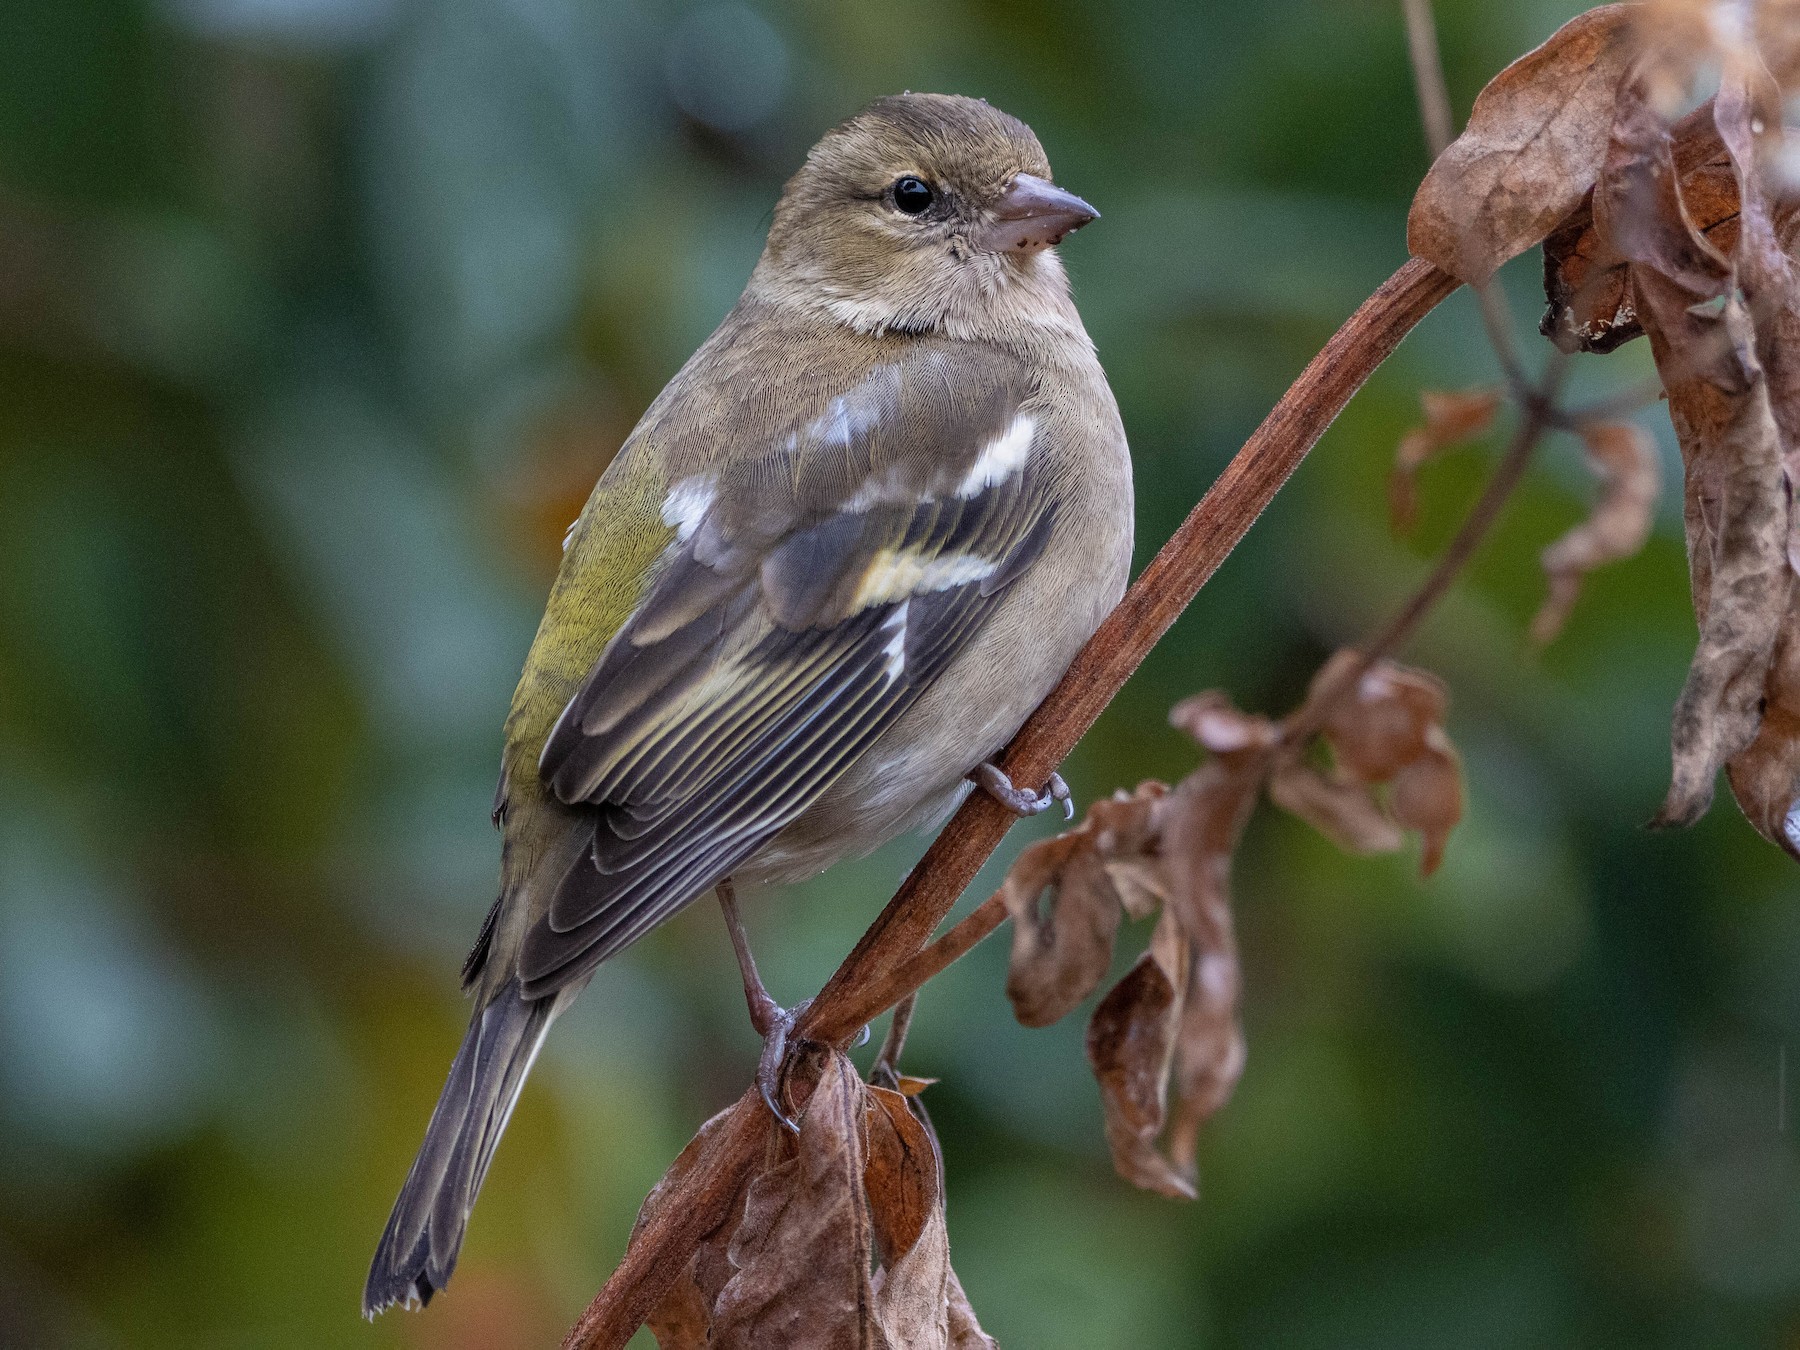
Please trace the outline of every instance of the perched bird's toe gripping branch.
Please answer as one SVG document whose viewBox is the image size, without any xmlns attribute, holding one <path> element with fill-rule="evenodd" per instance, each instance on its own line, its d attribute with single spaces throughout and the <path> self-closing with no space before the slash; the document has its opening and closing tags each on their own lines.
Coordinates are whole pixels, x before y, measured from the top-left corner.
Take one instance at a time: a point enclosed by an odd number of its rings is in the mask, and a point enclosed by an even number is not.
<svg viewBox="0 0 1800 1350">
<path fill-rule="evenodd" d="M 970 775 L 971 780 L 1013 814 L 1022 818 L 1039 815 L 1058 802 L 1062 803 L 1065 820 L 1073 820 L 1075 811 L 1072 794 L 1060 773 L 1051 772 L 1045 791 L 1036 793 L 1017 787 L 998 765 L 990 761 L 982 763 Z"/>
</svg>

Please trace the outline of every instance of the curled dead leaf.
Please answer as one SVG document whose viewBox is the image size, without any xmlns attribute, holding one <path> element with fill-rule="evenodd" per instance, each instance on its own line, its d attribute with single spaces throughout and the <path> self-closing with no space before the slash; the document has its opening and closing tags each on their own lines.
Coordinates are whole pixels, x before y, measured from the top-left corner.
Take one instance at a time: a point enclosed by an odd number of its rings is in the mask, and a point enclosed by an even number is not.
<svg viewBox="0 0 1800 1350">
<path fill-rule="evenodd" d="M 1734 262 L 1751 320 L 1782 461 L 1783 501 L 1787 508 L 1788 593 L 1761 689 L 1762 716 L 1750 743 L 1727 762 L 1728 783 L 1745 816 L 1762 835 L 1800 859 L 1800 589 L 1791 576 L 1800 557 L 1800 513 L 1794 510 L 1796 481 L 1800 481 L 1800 289 L 1793 260 L 1782 244 L 1763 178 L 1780 153 L 1781 121 L 1778 93 L 1763 72 L 1728 72 L 1715 102 L 1715 121 L 1741 193 L 1743 224 Z"/>
<path fill-rule="evenodd" d="M 1758 193 L 1741 194 L 1737 246 L 1728 259 L 1700 233 L 1686 205 L 1668 136 L 1640 83 L 1622 90 L 1602 179 L 1594 192 L 1596 227 L 1610 248 L 1629 261 L 1634 307 L 1648 335 L 1684 460 L 1684 523 L 1688 540 L 1690 581 L 1701 637 L 1671 721 L 1672 782 L 1655 824 L 1689 824 L 1707 809 L 1719 769 L 1754 742 L 1761 726 L 1764 689 L 1793 582 L 1788 560 L 1789 510 L 1782 441 L 1760 348 L 1758 325 L 1737 283 L 1777 264 L 1766 252 L 1773 233 Z M 1730 80 L 1722 88 L 1727 122 L 1713 109 L 1723 145 L 1744 138 L 1734 123 Z M 1765 305 L 1760 323 L 1771 322 Z"/>
<path fill-rule="evenodd" d="M 741 1220 L 726 1252 L 733 1271 L 713 1305 L 710 1345 L 723 1350 L 769 1345 L 819 1348 L 869 1342 L 866 1329 L 874 1297 L 870 1283 L 871 1237 L 867 1201 L 861 1184 L 866 1163 L 863 1086 L 848 1059 L 836 1054 L 829 1059 L 801 1117 L 791 1156 L 766 1168 L 747 1187 Z"/>
<path fill-rule="evenodd" d="M 1630 5 L 1605 5 L 1572 19 L 1541 46 L 1503 69 L 1476 98 L 1466 130 L 1437 158 L 1415 197 L 1408 219 L 1408 250 L 1465 282 L 1483 284 L 1503 262 L 1540 242 L 1576 208 L 1597 177 L 1604 157 L 1613 102 L 1631 64 Z"/>
<path fill-rule="evenodd" d="M 1212 690 L 1193 695 L 1176 704 L 1169 714 L 1170 725 L 1189 733 L 1201 746 L 1220 756 L 1259 752 L 1274 744 L 1280 734 L 1271 719 L 1238 710 L 1222 691 Z"/>
<path fill-rule="evenodd" d="M 1398 849 L 1404 828 L 1422 833 L 1424 869 L 1434 868 L 1462 809 L 1460 764 L 1441 725 L 1448 703 L 1442 684 L 1426 674 L 1383 661 L 1360 673 L 1351 688 L 1340 687 L 1361 658 L 1342 651 L 1316 677 L 1307 703 L 1284 725 L 1240 710 L 1217 690 L 1178 703 L 1169 716 L 1212 754 L 1172 791 L 1154 783 L 1094 806 L 1080 827 L 1022 852 L 1000 893 L 1016 924 L 1008 991 L 1019 1019 L 1033 1026 L 1063 1015 L 1091 990 L 1108 966 L 1121 912 L 1148 913 L 1152 900 L 1163 905 L 1149 948 L 1096 1006 L 1088 1028 L 1087 1053 L 1101 1093 L 1107 1137 L 1117 1172 L 1139 1186 L 1175 1197 L 1195 1196 L 1199 1129 L 1228 1101 L 1244 1069 L 1245 1043 L 1239 1019 L 1241 981 L 1231 907 L 1231 861 L 1246 822 L 1266 784 L 1274 800 L 1358 852 Z M 1287 743 L 1290 726 L 1318 724 L 1335 760 L 1329 775 L 1302 762 Z M 1038 908 L 1044 892 L 1051 893 L 1048 914 Z M 1386 809 L 1371 789 L 1386 787 Z"/>
<path fill-rule="evenodd" d="M 1623 86 L 1612 116 L 1602 171 L 1593 191 L 1592 206 L 1595 228 L 1606 248 L 1620 259 L 1650 269 L 1701 299 L 1723 294 L 1730 271 L 1729 259 L 1699 228 L 1687 205 L 1674 157 L 1672 133 L 1648 101 L 1641 82 Z"/>
<path fill-rule="evenodd" d="M 1689 825 L 1707 810 L 1718 769 L 1750 745 L 1760 726 L 1763 687 L 1786 608 L 1792 577 L 1787 561 L 1787 508 L 1780 450 L 1765 378 L 1751 350 L 1750 322 L 1739 299 L 1732 295 L 1718 316 L 1687 314 L 1685 323 L 1659 311 L 1660 300 L 1644 306 L 1659 367 L 1683 363 L 1683 350 L 1692 351 L 1697 363 L 1721 333 L 1733 355 L 1731 373 L 1748 381 L 1735 389 L 1691 379 L 1682 393 L 1670 387 L 1670 409 L 1686 459 L 1688 550 L 1701 637 L 1672 718 L 1673 783 L 1655 822 L 1659 826 Z M 1661 278 L 1634 275 L 1640 295 L 1657 293 Z M 1658 342 L 1664 325 L 1689 336 L 1680 342 Z"/>
<path fill-rule="evenodd" d="M 1641 427 L 1624 421 L 1587 424 L 1581 430 L 1589 464 L 1600 481 L 1600 491 L 1589 517 L 1547 547 L 1540 556 L 1550 590 L 1531 625 L 1531 639 L 1544 646 L 1560 632 L 1580 592 L 1582 576 L 1600 566 L 1631 557 L 1641 549 L 1650 532 L 1660 485 L 1659 461 L 1653 440 Z"/>
<path fill-rule="evenodd" d="M 1344 850 L 1362 855 L 1396 852 L 1405 844 L 1402 830 L 1385 813 L 1367 784 L 1329 776 L 1297 760 L 1278 765 L 1269 782 L 1269 796 L 1276 805 L 1305 821 Z"/>
<path fill-rule="evenodd" d="M 866 1089 L 865 1111 L 868 1146 L 864 1179 L 869 1198 L 875 1243 L 884 1261 L 892 1261 L 910 1251 L 924 1229 L 930 1215 L 941 1199 L 937 1190 L 939 1164 L 931 1140 L 903 1093 L 870 1084 Z"/>
<path fill-rule="evenodd" d="M 947 1282 L 948 1330 L 948 1350 L 998 1350 L 998 1343 L 981 1329 L 954 1269 L 950 1268 Z"/>
<path fill-rule="evenodd" d="M 1153 866 L 1132 868 L 1129 864 L 1149 858 L 1155 847 L 1153 815 L 1167 788 L 1148 782 L 1131 795 L 1121 793 L 1091 806 L 1080 828 L 1026 847 L 1010 869 L 1000 893 L 1014 924 L 1007 993 L 1017 1019 L 1025 1026 L 1045 1026 L 1057 1021 L 1093 991 L 1110 966 L 1115 935 L 1128 904 L 1135 914 L 1161 883 Z M 1046 891 L 1051 894 L 1047 908 L 1039 908 Z"/>
<path fill-rule="evenodd" d="M 1156 806 L 1165 908 L 1146 953 L 1096 1007 L 1087 1033 L 1088 1056 L 1101 1091 L 1106 1131 L 1116 1170 L 1132 1183 L 1176 1198 L 1195 1196 L 1196 1159 L 1199 1128 L 1228 1100 L 1244 1067 L 1244 1044 L 1238 1020 L 1239 979 L 1229 893 L 1230 859 L 1263 783 L 1278 731 L 1269 720 L 1242 713 L 1215 691 L 1179 703 L 1170 718 L 1215 750 L 1213 755 Z"/>
<path fill-rule="evenodd" d="M 1448 709 L 1448 694 L 1442 682 L 1427 672 L 1380 660 L 1361 673 L 1352 689 L 1333 697 L 1321 730 L 1340 767 L 1355 780 L 1368 783 L 1388 781 L 1405 764 L 1424 754 L 1428 727 L 1442 724 Z M 1361 654 L 1352 649 L 1342 649 L 1329 658 L 1310 682 L 1308 703 L 1332 694 L 1347 672 L 1361 663 Z"/>
<path fill-rule="evenodd" d="M 1106 1132 L 1116 1171 L 1141 1188 L 1188 1200 L 1198 1195 L 1193 1180 L 1160 1152 L 1157 1145 L 1165 1124 L 1168 1083 L 1189 967 L 1184 941 L 1167 915 L 1158 924 L 1150 949 L 1102 999 L 1090 1020 L 1086 1041 L 1088 1057 L 1101 1092 Z"/>
<path fill-rule="evenodd" d="M 1388 486 L 1390 523 L 1396 534 L 1411 530 L 1417 515 L 1416 471 L 1445 450 L 1481 436 L 1491 427 L 1499 404 L 1499 391 L 1492 388 L 1450 392 L 1433 390 L 1422 390 L 1420 397 L 1424 418 L 1423 424 L 1409 431 L 1398 444 Z"/>
<path fill-rule="evenodd" d="M 1293 716 L 1305 721 L 1325 702 L 1320 734 L 1332 751 L 1335 780 L 1344 784 L 1387 785 L 1387 816 L 1398 826 L 1420 832 L 1422 844 L 1421 868 L 1428 876 L 1439 863 L 1448 834 L 1460 820 L 1463 807 L 1460 760 L 1444 729 L 1449 694 L 1441 681 L 1426 672 L 1389 661 L 1378 661 L 1358 676 L 1353 687 L 1344 690 L 1343 682 L 1361 663 L 1361 654 L 1347 648 L 1333 654 L 1311 681 L 1307 703 Z"/>
<path fill-rule="evenodd" d="M 1461 762 L 1443 729 L 1433 726 L 1427 729 L 1424 754 L 1399 768 L 1391 782 L 1388 804 L 1395 820 L 1402 827 L 1418 832 L 1421 838 L 1420 873 L 1429 877 L 1440 865 L 1448 836 L 1461 819 L 1463 808 Z"/>
<path fill-rule="evenodd" d="M 764 1164 L 748 1181 L 729 1223 L 703 1243 L 689 1267 L 647 1322 L 662 1350 L 748 1350 L 773 1345 L 830 1350 L 851 1345 L 877 1350 L 982 1350 L 993 1345 L 983 1334 L 951 1269 L 944 1216 L 941 1153 L 927 1123 L 902 1093 L 865 1085 L 843 1053 L 828 1052 L 793 1139 L 770 1121 Z M 682 1156 L 692 1161 L 699 1139 Z M 671 1185 L 667 1177 L 651 1198 Z"/>
</svg>

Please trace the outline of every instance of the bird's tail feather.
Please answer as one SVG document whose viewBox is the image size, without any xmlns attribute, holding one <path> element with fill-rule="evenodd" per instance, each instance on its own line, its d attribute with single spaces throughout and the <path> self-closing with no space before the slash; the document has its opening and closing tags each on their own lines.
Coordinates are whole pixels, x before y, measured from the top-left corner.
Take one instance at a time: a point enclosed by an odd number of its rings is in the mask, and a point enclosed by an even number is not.
<svg viewBox="0 0 1800 1350">
<path fill-rule="evenodd" d="M 392 1304 L 421 1305 L 446 1284 L 453 1271 L 474 1200 L 538 1049 L 563 999 L 522 999 L 517 981 L 511 981 L 477 1013 L 454 1060 L 419 1153 L 403 1185 L 377 1249 L 364 1292 L 363 1312 L 370 1317 Z"/>
</svg>

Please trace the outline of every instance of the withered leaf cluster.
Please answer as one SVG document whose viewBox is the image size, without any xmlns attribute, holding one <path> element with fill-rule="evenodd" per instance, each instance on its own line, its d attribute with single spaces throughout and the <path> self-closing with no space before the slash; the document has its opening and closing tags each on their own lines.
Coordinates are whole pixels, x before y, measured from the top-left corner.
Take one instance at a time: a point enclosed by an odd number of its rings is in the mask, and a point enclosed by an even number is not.
<svg viewBox="0 0 1800 1350">
<path fill-rule="evenodd" d="M 982 1332 L 950 1264 L 940 1149 L 925 1116 L 903 1092 L 864 1083 L 843 1053 L 827 1052 L 794 1136 L 770 1120 L 762 1166 L 753 1171 L 724 1225 L 705 1240 L 647 1323 L 663 1350 L 746 1350 L 777 1346 L 808 1350 L 993 1350 L 995 1342 Z M 719 1127 L 723 1115 L 705 1125 L 644 1203 L 640 1229 L 701 1155 L 710 1131 Z"/>
<path fill-rule="evenodd" d="M 1549 307 L 1543 331 L 1568 350 L 1605 351 L 1647 333 L 1684 461 L 1684 517 L 1699 641 L 1672 719 L 1672 783 L 1656 821 L 1687 825 L 1705 811 L 1722 767 L 1745 813 L 1764 835 L 1800 857 L 1800 600 L 1795 584 L 1800 523 L 1791 506 L 1800 457 L 1800 298 L 1794 264 L 1800 202 L 1782 192 L 1783 102 L 1800 72 L 1800 8 L 1786 0 L 1729 8 L 1696 0 L 1662 0 L 1590 10 L 1498 77 L 1478 101 L 1466 132 L 1433 167 L 1408 220 L 1413 252 L 1477 284 L 1508 258 L 1542 240 Z M 1655 478 L 1652 449 L 1629 427 L 1584 428 L 1588 454 L 1604 485 L 1593 519 L 1545 552 L 1552 592 L 1533 629 L 1541 640 L 1561 626 L 1581 572 L 1636 550 L 1647 528 Z M 1720 71 L 1717 97 L 1673 125 L 1666 119 L 1701 68 Z"/>
<path fill-rule="evenodd" d="M 1230 895 L 1231 861 L 1246 820 L 1262 793 L 1351 852 L 1396 852 L 1410 829 L 1421 834 L 1423 870 L 1433 870 L 1463 807 L 1459 761 L 1442 727 L 1448 700 L 1441 682 L 1422 672 L 1343 650 L 1318 672 L 1305 703 L 1283 723 L 1240 711 L 1219 691 L 1198 694 L 1176 706 L 1170 719 L 1211 753 L 1197 770 L 1173 789 L 1152 781 L 1093 805 L 1079 827 L 1022 851 L 1000 893 L 1015 923 L 1007 993 L 1020 1022 L 1039 1027 L 1060 1019 L 1095 990 L 1110 968 L 1121 918 L 1158 916 L 1148 948 L 1095 1007 L 1088 1029 L 1087 1054 L 1100 1089 L 1109 1144 L 1119 1173 L 1139 1186 L 1183 1199 L 1195 1196 L 1199 1128 L 1229 1100 L 1244 1066 L 1245 1045 L 1238 1017 L 1240 980 Z M 1313 728 L 1329 755 L 1328 766 L 1306 758 Z"/>
</svg>

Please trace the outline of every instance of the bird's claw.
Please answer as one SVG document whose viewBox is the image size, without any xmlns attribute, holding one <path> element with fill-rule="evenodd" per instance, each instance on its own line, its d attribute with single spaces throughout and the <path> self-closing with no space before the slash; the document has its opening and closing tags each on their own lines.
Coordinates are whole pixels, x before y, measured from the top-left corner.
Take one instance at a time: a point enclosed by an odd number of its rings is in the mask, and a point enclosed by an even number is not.
<svg viewBox="0 0 1800 1350">
<path fill-rule="evenodd" d="M 791 1133 L 798 1134 L 800 1125 L 783 1110 L 782 1098 L 790 1036 L 794 1025 L 812 1001 L 807 1000 L 790 1009 L 782 1009 L 770 1002 L 759 1019 L 757 1029 L 763 1035 L 763 1047 L 759 1060 L 756 1081 L 760 1096 L 773 1118 Z"/>
<path fill-rule="evenodd" d="M 1065 820 L 1072 821 L 1075 814 L 1071 791 L 1059 773 L 1051 772 L 1046 790 L 1036 793 L 1016 787 L 1007 775 L 993 762 L 983 762 L 970 776 L 980 787 L 1014 815 L 1021 817 L 1031 817 L 1042 813 L 1058 802 L 1063 805 Z"/>
</svg>

